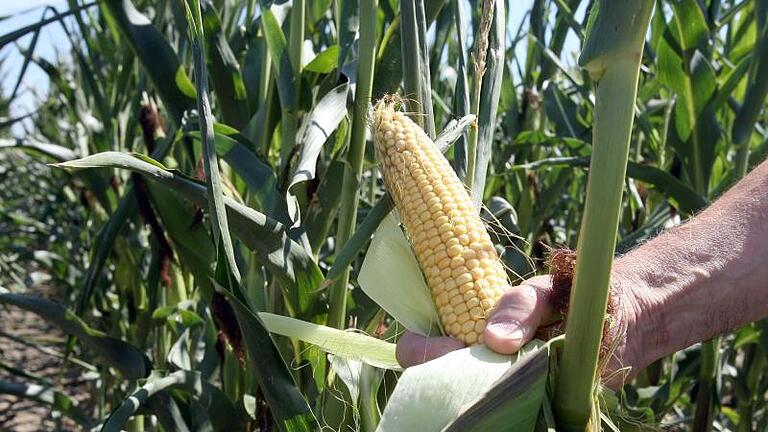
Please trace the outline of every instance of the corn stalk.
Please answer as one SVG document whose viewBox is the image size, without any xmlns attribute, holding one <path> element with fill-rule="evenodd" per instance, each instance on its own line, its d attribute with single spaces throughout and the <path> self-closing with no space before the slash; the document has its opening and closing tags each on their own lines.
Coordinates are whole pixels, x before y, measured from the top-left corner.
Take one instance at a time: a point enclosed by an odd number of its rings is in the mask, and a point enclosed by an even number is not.
<svg viewBox="0 0 768 432">
<path fill-rule="evenodd" d="M 345 168 L 342 187 L 342 206 L 340 210 L 336 241 L 336 252 L 340 251 L 351 237 L 355 228 L 357 217 L 358 192 L 361 181 L 365 147 L 368 112 L 371 97 L 376 49 L 376 20 L 377 0 L 363 0 L 360 6 L 360 38 L 358 67 L 357 74 L 357 88 L 355 96 L 352 130 L 347 156 L 347 164 Z M 328 321 L 328 325 L 332 327 L 341 328 L 345 325 L 347 286 L 349 278 L 349 270 L 347 267 L 330 288 L 330 307 Z"/>
<path fill-rule="evenodd" d="M 598 419 L 590 419 L 595 395 L 598 362 L 610 286 L 610 275 L 613 261 L 633 120 L 639 68 L 642 57 L 644 39 L 653 6 L 653 1 L 603 0 L 594 5 L 589 21 L 588 36 L 579 62 L 588 72 L 595 83 L 596 95 L 592 154 L 584 214 L 577 249 L 578 257 L 570 300 L 570 309 L 566 325 L 566 339 L 557 377 L 554 407 L 559 426 L 566 431 L 582 431 L 589 425 L 595 430 L 599 430 Z"/>
</svg>

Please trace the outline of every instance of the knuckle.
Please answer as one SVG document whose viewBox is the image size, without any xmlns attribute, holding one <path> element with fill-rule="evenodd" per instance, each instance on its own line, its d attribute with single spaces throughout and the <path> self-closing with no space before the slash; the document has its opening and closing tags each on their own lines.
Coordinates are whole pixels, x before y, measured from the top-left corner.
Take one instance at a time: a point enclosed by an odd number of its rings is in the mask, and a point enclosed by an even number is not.
<svg viewBox="0 0 768 432">
<path fill-rule="evenodd" d="M 497 310 L 497 312 L 508 311 L 531 311 L 534 307 L 537 301 L 537 293 L 534 288 L 526 285 L 522 285 L 517 287 L 516 287 L 504 294 L 499 303 Z"/>
</svg>

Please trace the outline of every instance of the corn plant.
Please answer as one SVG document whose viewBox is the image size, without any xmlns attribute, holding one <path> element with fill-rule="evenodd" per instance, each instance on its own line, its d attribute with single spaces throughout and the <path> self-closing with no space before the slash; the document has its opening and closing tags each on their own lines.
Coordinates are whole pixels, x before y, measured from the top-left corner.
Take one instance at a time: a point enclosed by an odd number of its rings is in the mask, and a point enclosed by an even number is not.
<svg viewBox="0 0 768 432">
<path fill-rule="evenodd" d="M 48 7 L 21 13 L 41 15 L 38 24 L 0 30 L 0 50 L 20 65 L 0 103 L 0 192 L 0 308 L 20 308 L 58 326 L 70 339 L 55 348 L 64 366 L 80 369 L 92 396 L 84 405 L 58 387 L 57 377 L 40 378 L 0 359 L 0 392 L 34 400 L 83 430 L 379 430 L 648 430 L 679 427 L 686 430 L 761 430 L 766 428 L 766 325 L 758 322 L 655 362 L 615 393 L 600 384 L 601 347 L 613 257 L 697 213 L 768 154 L 765 101 L 768 90 L 768 8 L 764 0 L 687 0 L 629 1 L 533 0 L 525 11 L 515 1 L 379 0 L 341 1 L 69 0 L 65 11 Z M 551 249 L 573 248 L 578 256 L 564 335 L 531 342 L 513 357 L 493 352 L 481 343 L 485 319 L 504 290 L 528 277 L 546 272 Z M 395 343 L 405 330 L 430 336 L 451 335 L 470 346 L 404 371 L 397 361 Z M 8 111 L 26 88 L 29 68 L 41 69 L 51 85 L 30 114 Z M 60 59 L 44 58 L 38 47 L 50 26 L 61 28 L 70 43 Z M 42 279 L 56 287 L 55 300 L 35 295 Z"/>
</svg>

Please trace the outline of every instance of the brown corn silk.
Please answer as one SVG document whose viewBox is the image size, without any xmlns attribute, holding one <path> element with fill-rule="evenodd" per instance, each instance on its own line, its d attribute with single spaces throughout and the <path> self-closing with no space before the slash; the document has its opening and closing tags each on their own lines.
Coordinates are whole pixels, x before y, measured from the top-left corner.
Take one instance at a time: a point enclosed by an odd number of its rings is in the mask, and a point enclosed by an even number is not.
<svg viewBox="0 0 768 432">
<path fill-rule="evenodd" d="M 466 189 L 438 148 L 419 126 L 404 114 L 394 108 L 397 102 L 394 98 L 386 98 L 375 105 L 373 117 L 373 132 L 376 151 L 385 185 L 392 197 L 435 303 L 444 330 L 447 334 L 468 344 L 482 343 L 487 316 L 509 284 L 506 274 L 483 222 Z"/>
</svg>

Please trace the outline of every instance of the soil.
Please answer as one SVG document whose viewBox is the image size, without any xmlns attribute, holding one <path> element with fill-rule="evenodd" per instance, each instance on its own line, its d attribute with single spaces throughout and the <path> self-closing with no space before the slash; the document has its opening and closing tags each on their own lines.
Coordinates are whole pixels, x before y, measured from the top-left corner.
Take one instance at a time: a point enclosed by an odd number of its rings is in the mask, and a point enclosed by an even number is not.
<svg viewBox="0 0 768 432">
<path fill-rule="evenodd" d="M 14 307 L 0 306 L 0 364 L 23 370 L 28 373 L 48 379 L 55 389 L 78 401 L 78 406 L 84 409 L 88 402 L 88 386 L 82 375 L 82 369 L 72 365 L 67 366 L 64 373 L 59 376 L 64 366 L 63 355 L 67 340 L 65 334 L 36 315 Z M 49 406 L 40 402 L 0 393 L 0 431 L 17 432 L 60 431 L 76 431 L 81 429 L 76 423 L 53 412 Z M 16 383 L 35 383 L 33 379 L 20 377 L 0 367 L 0 381 Z M 30 287 L 28 293 L 45 297 L 51 297 L 51 289 L 44 286 Z"/>
</svg>

